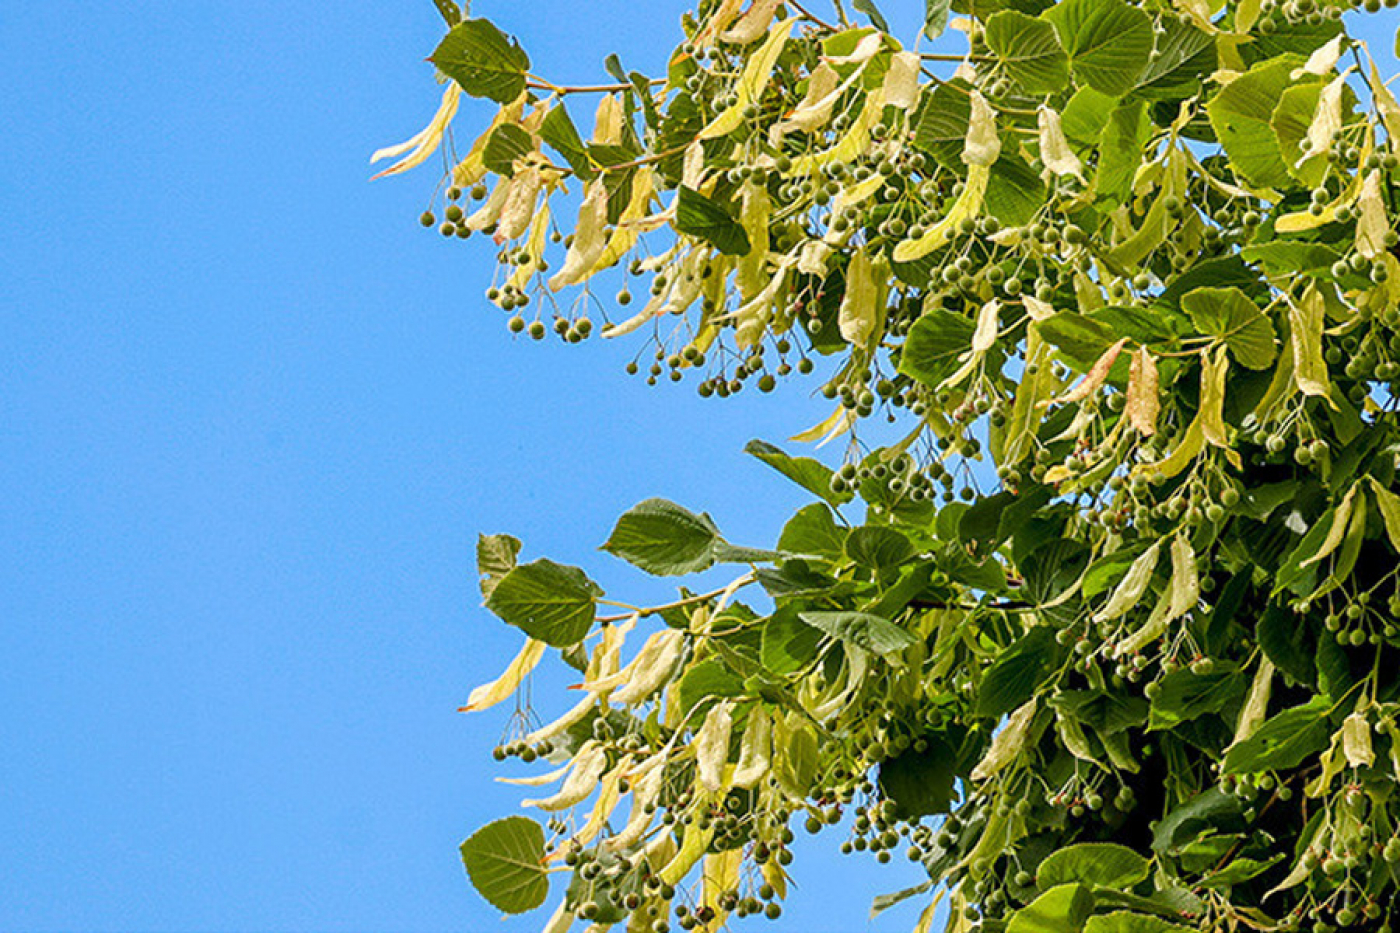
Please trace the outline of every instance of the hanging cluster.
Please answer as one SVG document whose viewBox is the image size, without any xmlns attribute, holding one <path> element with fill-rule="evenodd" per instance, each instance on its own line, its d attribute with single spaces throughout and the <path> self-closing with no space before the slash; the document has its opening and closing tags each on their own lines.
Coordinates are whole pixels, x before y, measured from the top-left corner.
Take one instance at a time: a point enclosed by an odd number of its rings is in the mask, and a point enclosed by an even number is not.
<svg viewBox="0 0 1400 933">
<path fill-rule="evenodd" d="M 607 61 L 613 84 L 566 88 L 537 77 L 516 41 L 440 0 L 450 31 L 431 59 L 446 81 L 439 113 L 422 133 L 383 154 L 402 172 L 444 152 L 441 196 L 420 219 L 449 238 L 489 237 L 501 267 L 486 296 L 519 335 L 642 340 L 627 372 L 720 398 L 820 371 L 833 414 L 793 440 L 850 439 L 836 468 L 756 441 L 748 451 L 813 494 L 768 551 L 729 545 L 709 517 L 654 499 L 623 515 L 604 548 L 652 575 L 678 576 L 736 564 L 733 584 L 654 608 L 612 603 L 580 568 L 518 560 L 518 540 L 483 537 L 479 556 L 486 607 L 529 638 L 502 678 L 471 695 L 472 712 L 515 697 L 518 708 L 496 758 L 556 764 L 556 772 L 512 781 L 559 789 L 527 803 L 551 816 L 499 820 L 471 836 L 461 850 L 474 885 L 504 912 L 540 907 L 556 868 L 572 874 L 548 929 L 715 930 L 738 918 L 782 915 L 795 828 L 841 834 L 841 851 L 921 863 L 927 883 L 876 900 L 876 910 L 926 894 L 920 932 L 944 915 L 952 932 L 1179 933 L 1185 929 L 1388 930 L 1400 911 L 1400 504 L 1396 471 L 1400 442 L 1400 105 L 1342 17 L 1383 6 L 1307 0 L 1014 0 L 928 5 L 927 38 L 957 37 L 950 54 L 905 48 L 868 0 L 820 16 L 793 0 L 704 0 L 681 20 L 684 39 L 656 80 Z M 550 646 L 581 675 L 581 700 L 550 724 L 535 718 L 528 677 Z M 465 153 L 454 150 L 451 129 L 464 93 L 500 108 Z M 901 442 L 872 450 L 857 439 L 865 418 L 908 424 Z M 582 96 L 594 110 L 587 141 L 569 111 Z"/>
</svg>

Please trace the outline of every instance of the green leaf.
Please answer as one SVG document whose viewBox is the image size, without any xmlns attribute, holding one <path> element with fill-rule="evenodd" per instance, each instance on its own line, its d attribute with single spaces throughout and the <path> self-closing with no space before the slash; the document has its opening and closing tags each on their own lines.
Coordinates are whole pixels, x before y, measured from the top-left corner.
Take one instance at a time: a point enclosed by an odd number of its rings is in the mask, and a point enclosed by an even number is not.
<svg viewBox="0 0 1400 933">
<path fill-rule="evenodd" d="M 509 535 L 479 535 L 476 551 L 478 571 L 483 598 L 489 598 L 497 583 L 516 566 L 517 558 L 522 546 L 520 540 Z"/>
<path fill-rule="evenodd" d="M 762 628 L 760 656 L 764 667 L 773 673 L 782 676 L 798 672 L 817 659 L 822 632 L 801 620 L 797 611 L 789 606 L 776 612 L 764 622 Z"/>
<path fill-rule="evenodd" d="M 1287 88 L 1282 94 L 1271 118 L 1271 124 L 1287 169 L 1293 177 L 1310 187 L 1318 185 L 1327 173 L 1328 167 L 1326 158 L 1306 159 L 1301 143 L 1307 136 L 1316 112 L 1322 89 L 1318 83 L 1306 83 Z"/>
<path fill-rule="evenodd" d="M 586 181 L 596 177 L 597 172 L 588 153 L 588 149 L 582 140 L 563 102 L 561 101 L 549 110 L 541 124 L 539 132 L 542 140 L 559 152 L 578 176 Z"/>
<path fill-rule="evenodd" d="M 1079 149 L 1087 149 L 1098 145 L 1109 115 L 1120 104 L 1117 97 L 1104 94 L 1089 87 L 1082 87 L 1071 97 L 1062 114 L 1062 127 L 1068 140 L 1077 144 Z"/>
<path fill-rule="evenodd" d="M 953 798 L 957 778 L 956 751 L 939 735 L 928 735 L 923 737 L 928 747 L 921 753 L 910 748 L 880 764 L 878 781 L 882 797 L 893 802 L 898 818 L 913 820 L 923 816 L 946 812 Z"/>
<path fill-rule="evenodd" d="M 447 25 L 451 27 L 456 25 L 461 21 L 462 13 L 460 6 L 453 0 L 433 0 L 434 3 Z"/>
<path fill-rule="evenodd" d="M 1030 553 L 1018 557 L 1025 582 L 1025 598 L 1034 605 L 1041 606 L 1057 601 L 1078 579 L 1088 562 L 1089 550 L 1080 540 L 1056 539 L 1034 548 Z M 1061 617 L 1056 611 L 1064 606 L 1063 602 L 1044 610 L 1052 617 Z M 1072 616 L 1074 611 L 1073 603 L 1069 603 L 1068 613 Z"/>
<path fill-rule="evenodd" d="M 1112 96 L 1120 96 L 1133 89 L 1148 60 L 1153 47 L 1152 19 L 1142 11 L 1121 0 L 1064 0 L 1041 15 L 1055 26 L 1063 46 L 1069 56 L 1074 77 L 1078 83 Z"/>
<path fill-rule="evenodd" d="M 845 552 L 846 531 L 837 525 L 829 508 L 823 503 L 813 503 L 799 510 L 786 523 L 780 536 L 778 546 L 781 551 L 795 555 L 809 555 L 835 560 L 841 558 Z"/>
<path fill-rule="evenodd" d="M 923 31 L 928 38 L 935 39 L 939 37 L 946 28 L 951 6 L 951 0 L 925 0 L 925 11 Z"/>
<path fill-rule="evenodd" d="M 1331 736 L 1328 718 L 1331 703 L 1324 697 L 1315 697 L 1306 704 L 1283 711 L 1268 719 L 1249 737 L 1229 749 L 1224 760 L 1224 770 L 1228 773 L 1250 773 L 1262 771 L 1285 770 L 1296 767 L 1328 746 Z"/>
<path fill-rule="evenodd" d="M 867 613 L 851 611 L 809 611 L 800 614 L 802 621 L 847 644 L 888 657 L 895 655 L 914 644 L 914 637 L 888 620 Z"/>
<path fill-rule="evenodd" d="M 1041 863 L 1036 874 L 1037 885 L 1043 890 L 1074 882 L 1096 887 L 1127 889 L 1149 876 L 1150 862 L 1133 850 L 1120 845 L 1105 843 L 1086 843 L 1070 846 L 1052 853 Z"/>
<path fill-rule="evenodd" d="M 817 737 L 811 727 L 790 715 L 788 720 L 775 723 L 774 736 L 773 773 L 780 787 L 798 798 L 806 797 L 817 778 L 821 757 Z"/>
<path fill-rule="evenodd" d="M 749 238 L 743 227 L 725 207 L 683 184 L 679 189 L 677 202 L 675 228 L 681 233 L 697 237 L 709 243 L 725 255 L 740 256 L 747 254 L 751 248 Z"/>
<path fill-rule="evenodd" d="M 744 451 L 760 460 L 808 491 L 835 506 L 840 506 L 852 500 L 854 494 L 850 492 L 834 493 L 831 488 L 832 470 L 812 457 L 792 457 L 777 447 L 760 440 L 752 440 L 745 446 Z"/>
<path fill-rule="evenodd" d="M 1277 339 L 1273 325 L 1249 296 L 1238 288 L 1199 288 L 1182 296 L 1182 306 L 1202 333 L 1222 339 L 1238 363 L 1251 369 L 1260 370 L 1268 368 L 1277 356 Z"/>
<path fill-rule="evenodd" d="M 1243 857 L 1234 859 L 1219 871 L 1213 872 L 1201 881 L 1202 886 L 1210 889 L 1221 890 L 1243 883 L 1262 874 L 1287 856 L 1286 852 L 1278 852 L 1264 860 Z"/>
<path fill-rule="evenodd" d="M 978 689 L 976 711 L 979 716 L 998 717 L 1011 712 L 1028 700 L 1051 671 L 1056 645 L 1054 637 L 1055 629 L 1049 626 L 1040 626 L 1033 629 L 1002 652 L 984 674 Z"/>
<path fill-rule="evenodd" d="M 986 21 L 986 43 L 1002 62 L 1008 73 L 1028 94 L 1049 94 L 1064 89 L 1069 79 L 1068 58 L 1056 35 L 1054 27 L 1050 23 L 1014 10 L 1004 10 L 993 15 Z"/>
<path fill-rule="evenodd" d="M 1146 723 L 1149 715 L 1148 702 L 1137 696 L 1126 696 L 1116 692 L 1103 692 L 1091 690 L 1070 690 L 1057 693 L 1049 699 L 1051 706 L 1106 737 Z"/>
<path fill-rule="evenodd" d="M 520 914 L 540 906 L 547 897 L 549 886 L 543 862 L 545 855 L 545 839 L 543 827 L 531 819 L 521 816 L 513 816 L 485 825 L 460 845 L 460 854 L 472 885 L 493 906 L 507 914 Z"/>
<path fill-rule="evenodd" d="M 1065 884 L 1047 890 L 1029 904 L 1012 914 L 1006 927 L 1006 933 L 1079 933 L 1094 907 L 1094 897 L 1088 888 L 1079 884 Z"/>
<path fill-rule="evenodd" d="M 495 128 L 489 137 L 482 153 L 483 165 L 492 172 L 509 177 L 514 175 L 514 164 L 517 159 L 535 151 L 534 141 L 530 134 L 518 125 L 506 123 Z"/>
<path fill-rule="evenodd" d="M 567 647 L 580 641 L 592 626 L 599 597 L 604 593 L 580 568 L 556 564 L 546 558 L 516 567 L 499 580 L 486 603 L 487 607 L 506 622 L 522 629 L 527 635 L 555 647 Z"/>
<path fill-rule="evenodd" d="M 1316 636 L 1302 618 L 1276 604 L 1270 604 L 1256 623 L 1256 638 L 1262 651 L 1277 668 L 1300 683 L 1310 685 L 1316 684 L 1317 674 L 1315 659 L 1317 648 Z"/>
<path fill-rule="evenodd" d="M 874 25 L 884 32 L 888 33 L 890 29 L 888 24 L 872 0 L 852 0 L 852 6 L 857 11 L 866 14 Z"/>
<path fill-rule="evenodd" d="M 1256 187 L 1288 186 L 1293 183 L 1272 125 L 1272 117 L 1282 95 L 1291 83 L 1291 71 L 1301 63 L 1291 57 L 1265 62 L 1221 88 L 1207 104 L 1209 120 L 1236 173 Z"/>
<path fill-rule="evenodd" d="M 1110 913 L 1098 915 L 1089 918 L 1084 927 L 1084 933 L 1196 933 L 1196 929 L 1175 924 L 1161 917 L 1127 911 L 1115 911 Z"/>
<path fill-rule="evenodd" d="M 1134 177 L 1142 163 L 1142 153 L 1153 128 L 1147 116 L 1145 103 L 1139 99 L 1114 108 L 1102 133 L 1099 150 L 1100 157 L 1096 189 L 1097 195 L 1104 201 L 1114 204 L 1124 204 L 1131 194 Z"/>
<path fill-rule="evenodd" d="M 1232 794 L 1227 794 L 1218 787 L 1212 786 L 1174 809 L 1158 822 L 1154 830 L 1152 849 L 1159 852 L 1169 852 L 1194 837 L 1206 828 L 1218 826 L 1237 817 L 1243 807 L 1240 800 Z"/>
<path fill-rule="evenodd" d="M 965 175 L 967 166 L 960 160 L 969 126 L 971 109 L 970 96 L 971 85 L 961 78 L 949 82 L 938 84 L 933 90 L 922 95 L 919 109 L 915 117 L 915 133 L 913 143 L 916 147 L 934 156 L 939 163 L 960 175 Z"/>
<path fill-rule="evenodd" d="M 687 669 L 676 686 L 678 706 L 684 716 L 699 716 L 717 699 L 740 696 L 745 693 L 745 681 L 718 658 L 711 657 Z"/>
<path fill-rule="evenodd" d="M 915 553 L 913 545 L 905 535 L 889 527 L 865 525 L 851 530 L 845 540 L 845 554 L 857 565 L 879 572 L 898 567 Z"/>
<path fill-rule="evenodd" d="M 927 309 L 911 326 L 900 355 L 898 371 L 934 388 L 955 371 L 958 366 L 958 356 L 969 349 L 974 331 L 974 324 L 966 318 L 941 308 Z"/>
<path fill-rule="evenodd" d="M 1047 189 L 1039 175 L 1020 157 L 1009 151 L 1004 151 L 992 166 L 984 201 L 985 211 L 1004 226 L 1018 227 L 1029 223 L 1044 205 L 1047 197 Z"/>
<path fill-rule="evenodd" d="M 602 549 L 629 562 L 648 573 L 660 576 L 676 576 L 699 572 L 712 567 L 716 560 L 716 547 L 723 542 L 709 515 L 693 513 L 664 499 L 649 499 L 632 508 L 620 518 Z"/>
<path fill-rule="evenodd" d="M 468 19 L 454 26 L 429 58 L 438 69 L 457 82 L 466 93 L 472 96 L 488 98 L 503 105 L 514 102 L 525 90 L 526 76 L 530 68 L 530 59 L 514 39 L 509 37 L 487 19 Z"/>
<path fill-rule="evenodd" d="M 1153 731 L 1171 729 L 1182 723 L 1205 715 L 1221 712 L 1240 700 L 1248 686 L 1247 679 L 1232 665 L 1217 661 L 1217 669 L 1207 674 L 1196 674 L 1186 667 L 1160 678 L 1156 695 L 1152 697 L 1148 730 Z"/>
<path fill-rule="evenodd" d="M 1274 240 L 1263 243 L 1250 245 L 1241 250 L 1240 254 L 1246 261 L 1259 264 L 1270 274 L 1280 276 L 1327 273 L 1326 277 L 1331 278 L 1330 270 L 1332 265 L 1343 258 L 1343 254 L 1326 244 L 1310 242 Z"/>
<path fill-rule="evenodd" d="M 1204 80 L 1216 71 L 1218 62 L 1214 37 L 1173 17 L 1164 17 L 1158 22 L 1164 31 L 1157 39 L 1156 54 L 1150 58 L 1144 71 L 1138 80 L 1135 95 L 1149 100 L 1180 100 L 1198 94 Z"/>
<path fill-rule="evenodd" d="M 1400 554 L 1400 497 L 1373 478 L 1371 482 L 1372 491 L 1376 498 L 1388 539 L 1396 552 Z"/>
<path fill-rule="evenodd" d="M 1118 337 L 1110 327 L 1084 315 L 1066 311 L 1040 322 L 1037 326 L 1043 339 L 1055 346 L 1064 358 L 1080 372 L 1087 373 L 1108 347 L 1115 343 Z"/>
</svg>

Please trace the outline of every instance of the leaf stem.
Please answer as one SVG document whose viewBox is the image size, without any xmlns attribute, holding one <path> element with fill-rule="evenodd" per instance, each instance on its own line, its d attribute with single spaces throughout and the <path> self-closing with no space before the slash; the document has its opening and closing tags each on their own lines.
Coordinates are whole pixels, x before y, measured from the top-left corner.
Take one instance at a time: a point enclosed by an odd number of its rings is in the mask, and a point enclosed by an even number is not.
<svg viewBox="0 0 1400 933">
<path fill-rule="evenodd" d="M 919 53 L 920 59 L 927 61 L 958 63 L 971 62 L 980 63 L 994 61 L 993 57 L 980 55 L 957 55 L 942 53 Z"/>
<path fill-rule="evenodd" d="M 610 93 L 637 89 L 630 83 L 621 83 L 589 85 L 559 86 L 537 75 L 527 75 L 526 87 L 533 89 L 550 91 L 562 95 L 584 93 Z M 647 81 L 651 85 L 665 84 L 667 78 L 654 78 Z"/>
<path fill-rule="evenodd" d="M 805 18 L 816 24 L 820 28 L 833 32 L 837 31 L 837 27 L 831 24 L 826 22 L 810 12 L 797 0 L 788 0 L 789 5 L 795 9 Z"/>
<path fill-rule="evenodd" d="M 748 573 L 726 586 L 707 593 L 684 598 L 673 602 L 657 606 L 642 608 L 600 599 L 600 603 L 621 608 L 627 608 L 633 611 L 614 616 L 600 617 L 596 620 L 600 623 L 609 623 L 623 621 L 636 614 L 644 616 L 652 615 L 721 597 L 725 594 L 755 582 L 753 573 Z"/>
</svg>

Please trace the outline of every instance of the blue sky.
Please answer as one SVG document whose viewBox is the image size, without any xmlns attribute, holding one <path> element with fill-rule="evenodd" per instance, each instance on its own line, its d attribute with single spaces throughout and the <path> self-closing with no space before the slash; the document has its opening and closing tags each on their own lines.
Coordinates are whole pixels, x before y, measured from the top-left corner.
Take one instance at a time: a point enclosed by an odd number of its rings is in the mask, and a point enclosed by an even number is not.
<svg viewBox="0 0 1400 933">
<path fill-rule="evenodd" d="M 739 450 L 751 436 L 779 440 L 827 413 L 802 385 L 705 403 L 689 387 L 648 389 L 621 373 L 635 346 L 535 344 L 513 338 L 480 295 L 492 272 L 486 246 L 445 242 L 415 224 L 433 181 L 430 172 L 369 184 L 368 153 L 416 132 L 437 104 L 426 56 L 443 28 L 429 2 L 348 5 L 262 0 L 217 6 L 167 3 L 90 4 L 50 0 L 1 12 L 0 256 L 0 656 L 0 931 L 361 931 L 536 930 L 543 917 L 504 924 L 468 887 L 454 848 L 475 827 L 517 806 L 488 759 L 506 714 L 458 715 L 454 710 L 519 647 L 519 635 L 479 609 L 471 558 L 476 531 L 512 531 L 528 551 L 583 565 L 603 583 L 641 598 L 666 596 L 596 550 L 618 512 L 653 494 L 709 510 L 732 541 L 763 546 L 803 497 Z M 660 65 L 682 4 L 594 0 L 585 19 L 577 3 L 478 1 L 477 9 L 523 39 L 539 70 L 558 82 L 594 80 L 608 50 L 643 71 Z M 798 861 L 799 895 L 779 929 L 862 929 L 869 895 L 902 886 L 912 872 L 816 856 Z M 882 3 L 899 24 L 913 24 L 919 3 Z M 907 910 L 875 928 L 908 929 Z"/>
</svg>

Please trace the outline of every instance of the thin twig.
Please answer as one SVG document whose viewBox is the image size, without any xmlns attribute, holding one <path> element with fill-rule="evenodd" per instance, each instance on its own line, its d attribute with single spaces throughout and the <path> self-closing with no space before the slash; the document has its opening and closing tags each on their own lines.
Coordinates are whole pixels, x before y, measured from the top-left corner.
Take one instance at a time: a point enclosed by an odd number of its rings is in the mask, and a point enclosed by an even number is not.
<svg viewBox="0 0 1400 933">
<path fill-rule="evenodd" d="M 550 91 L 557 94 L 592 93 L 607 93 L 624 91 L 637 89 L 633 83 L 623 83 L 592 85 L 566 86 L 560 86 L 538 76 L 531 75 L 527 77 L 526 86 L 532 89 Z M 653 85 L 663 84 L 669 79 L 663 78 L 649 79 L 648 84 Z"/>
<path fill-rule="evenodd" d="M 797 0 L 788 0 L 788 3 L 804 17 L 827 31 L 838 31 L 836 27 L 824 21 L 810 12 Z"/>
<path fill-rule="evenodd" d="M 631 607 L 634 611 L 614 616 L 600 617 L 596 620 L 600 623 L 609 623 L 623 621 L 635 615 L 652 615 L 721 597 L 736 584 L 731 584 L 708 593 L 689 597 L 659 606 L 643 608 L 639 607 Z M 752 574 L 747 574 L 736 581 L 741 586 L 746 586 L 756 581 Z"/>
<path fill-rule="evenodd" d="M 919 57 L 923 60 L 930 61 L 957 63 L 969 62 L 980 63 L 994 61 L 994 57 L 977 55 L 957 55 L 941 53 L 919 53 Z"/>
</svg>

